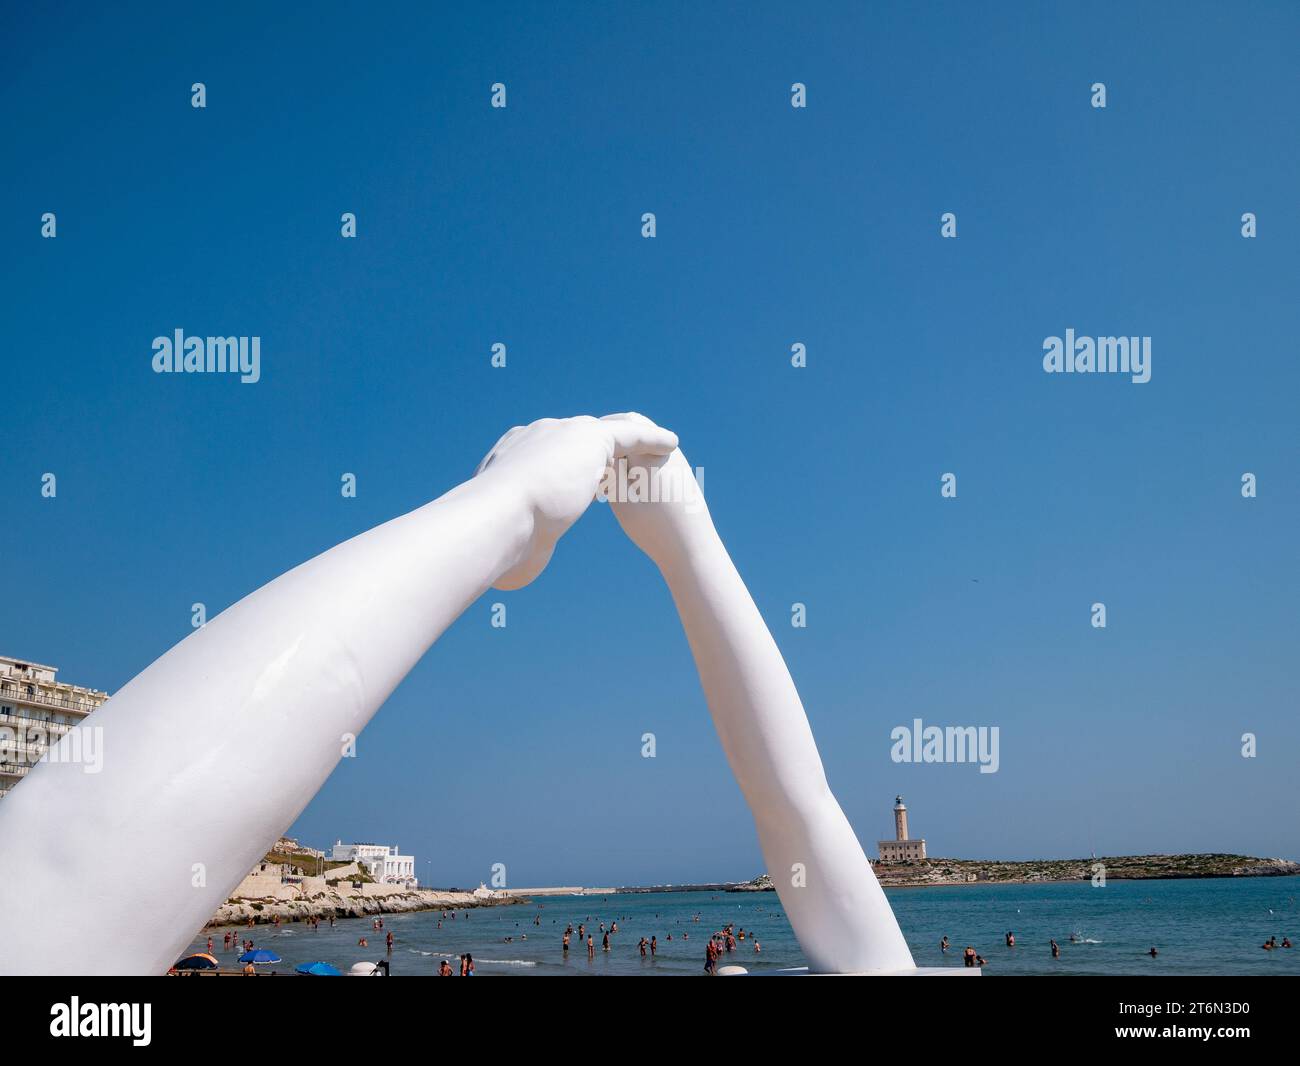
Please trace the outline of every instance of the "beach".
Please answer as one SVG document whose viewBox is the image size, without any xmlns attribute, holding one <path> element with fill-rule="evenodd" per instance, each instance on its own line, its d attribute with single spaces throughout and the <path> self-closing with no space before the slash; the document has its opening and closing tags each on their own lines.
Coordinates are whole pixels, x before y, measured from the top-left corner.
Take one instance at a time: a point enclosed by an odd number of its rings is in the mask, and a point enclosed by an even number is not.
<svg viewBox="0 0 1300 1066">
<path fill-rule="evenodd" d="M 1300 882 L 1294 876 L 1113 882 L 1096 889 L 1089 882 L 955 885 L 926 892 L 886 889 L 918 966 L 961 966 L 961 951 L 970 943 L 989 961 L 983 975 L 1110 974 L 1300 974 L 1300 949 L 1265 951 L 1258 946 L 1271 936 L 1298 938 Z M 445 957 L 457 968 L 460 954 L 473 954 L 477 976 L 701 975 L 707 936 L 729 922 L 747 935 L 722 962 L 761 972 L 806 965 L 776 894 L 707 891 L 551 896 L 518 905 L 457 912 L 438 927 L 439 910 L 384 915 L 385 930 L 373 931 L 370 918 L 341 920 L 314 930 L 304 922 L 233 930 L 281 956 L 283 963 L 258 968 L 260 973 L 290 974 L 296 964 L 324 960 L 345 971 L 355 962 L 389 958 L 393 976 L 432 975 Z M 222 926 L 196 937 L 192 949 L 202 950 L 210 933 L 223 968 L 233 968 L 236 952 L 222 952 Z M 595 931 L 596 955 L 591 961 L 575 935 L 581 921 Z M 600 922 L 620 924 L 609 953 L 601 950 Z M 636 944 L 653 935 L 658 939 L 658 955 L 642 959 Z M 561 935 L 570 921 L 576 930 L 567 960 L 561 949 Z M 384 952 L 384 936 L 390 930 L 396 939 L 391 956 Z M 1062 957 L 1053 960 L 1047 944 L 1055 937 Z M 937 946 L 945 934 L 953 946 L 945 956 Z M 1005 947 L 1006 932 L 1015 932 L 1017 947 Z M 1154 945 L 1160 952 L 1155 960 L 1143 954 Z M 370 946 L 357 946 L 364 934 Z"/>
</svg>

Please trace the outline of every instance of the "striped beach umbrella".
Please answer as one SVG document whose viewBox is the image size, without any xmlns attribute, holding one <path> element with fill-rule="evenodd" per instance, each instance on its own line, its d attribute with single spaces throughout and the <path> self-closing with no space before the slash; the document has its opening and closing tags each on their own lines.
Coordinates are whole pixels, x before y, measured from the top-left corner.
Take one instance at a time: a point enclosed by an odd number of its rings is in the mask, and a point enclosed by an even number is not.
<svg viewBox="0 0 1300 1066">
<path fill-rule="evenodd" d="M 202 970 L 219 968 L 219 961 L 211 954 L 204 952 L 187 956 L 175 963 L 173 968 L 177 970 Z"/>
</svg>

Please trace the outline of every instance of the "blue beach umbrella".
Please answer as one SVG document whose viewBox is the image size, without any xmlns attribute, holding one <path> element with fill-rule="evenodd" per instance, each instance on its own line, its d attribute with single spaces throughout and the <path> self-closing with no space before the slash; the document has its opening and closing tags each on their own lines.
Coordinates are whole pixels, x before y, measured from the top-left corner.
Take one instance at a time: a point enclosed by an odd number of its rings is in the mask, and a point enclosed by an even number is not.
<svg viewBox="0 0 1300 1066">
<path fill-rule="evenodd" d="M 342 976 L 341 971 L 326 962 L 320 961 L 307 963 L 296 966 L 295 971 L 300 974 L 315 976 Z"/>
<path fill-rule="evenodd" d="M 256 949 L 245 953 L 238 958 L 239 963 L 246 963 L 251 962 L 255 964 L 273 964 L 282 961 L 280 957 L 269 950 L 263 949 Z"/>
</svg>

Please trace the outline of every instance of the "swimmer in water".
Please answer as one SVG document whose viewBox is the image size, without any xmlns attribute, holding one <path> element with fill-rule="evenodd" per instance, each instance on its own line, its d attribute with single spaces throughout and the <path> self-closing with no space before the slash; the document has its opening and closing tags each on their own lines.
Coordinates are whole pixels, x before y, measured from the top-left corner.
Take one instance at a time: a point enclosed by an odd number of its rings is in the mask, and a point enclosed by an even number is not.
<svg viewBox="0 0 1300 1066">
<path fill-rule="evenodd" d="M 1157 949 L 1153 946 L 1146 954 L 1153 958 L 1157 957 L 1158 953 Z"/>
<path fill-rule="evenodd" d="M 946 954 L 950 946 L 949 939 L 945 934 L 941 939 L 940 946 L 941 952 Z"/>
<path fill-rule="evenodd" d="M 1053 958 L 1060 958 L 1060 950 L 1059 946 L 1055 940 L 1051 938 L 1050 945 Z"/>
</svg>

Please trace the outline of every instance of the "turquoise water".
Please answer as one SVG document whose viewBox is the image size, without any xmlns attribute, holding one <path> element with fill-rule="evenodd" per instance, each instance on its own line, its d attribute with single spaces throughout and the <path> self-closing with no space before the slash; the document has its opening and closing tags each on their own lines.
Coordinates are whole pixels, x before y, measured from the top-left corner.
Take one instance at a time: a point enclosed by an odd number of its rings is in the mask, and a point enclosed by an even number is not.
<svg viewBox="0 0 1300 1066">
<path fill-rule="evenodd" d="M 960 953 L 968 943 L 988 960 L 985 974 L 1300 974 L 1300 949 L 1264 951 L 1259 946 L 1272 935 L 1296 941 L 1300 930 L 1300 879 L 1293 877 L 1143 881 L 1111 881 L 1102 889 L 1087 883 L 967 886 L 890 890 L 888 894 L 919 966 L 961 964 Z M 938 943 L 946 933 L 952 945 L 949 961 L 939 952 Z M 1048 940 L 1056 938 L 1062 957 L 1053 960 Z M 1015 932 L 1016 948 L 1005 947 L 1005 932 Z M 1069 943 L 1070 932 L 1093 942 Z M 1144 954 L 1154 945 L 1160 953 L 1154 960 Z"/>
<path fill-rule="evenodd" d="M 1300 938 L 1300 878 L 1270 878 L 1111 882 L 1103 889 L 1088 883 L 962 886 L 888 890 L 888 895 L 919 966 L 960 966 L 962 949 L 969 943 L 989 961 L 984 974 L 1300 974 L 1300 949 L 1265 951 L 1258 946 L 1270 936 Z M 259 969 L 283 973 L 302 962 L 325 960 L 346 971 L 354 962 L 385 958 L 384 933 L 393 931 L 392 975 L 433 975 L 441 959 L 472 953 L 478 975 L 686 975 L 702 973 L 707 935 L 728 922 L 746 930 L 747 939 L 725 960 L 758 971 L 805 965 L 776 893 L 693 892 L 543 898 L 534 903 L 461 912 L 438 928 L 438 912 L 386 915 L 384 932 L 371 931 L 370 919 L 348 919 L 315 931 L 301 924 L 236 930 L 283 957 L 284 963 Z M 575 935 L 580 921 L 595 932 L 596 957 L 591 961 Z M 620 924 L 609 953 L 602 952 L 599 922 Z M 642 960 L 636 943 L 653 934 L 659 939 L 658 956 Z M 223 966 L 234 966 L 235 952 L 222 952 L 222 928 L 211 932 Z M 561 951 L 561 934 L 569 921 L 576 927 L 567 961 Z M 1048 943 L 1053 936 L 1061 946 L 1061 959 L 1052 959 Z M 945 957 L 937 945 L 946 933 L 953 947 Z M 1005 947 L 1006 931 L 1015 932 L 1016 948 Z M 194 940 L 194 950 L 203 950 L 207 932 Z M 1160 952 L 1155 960 L 1143 954 L 1154 944 Z M 1071 931 L 1087 942 L 1069 944 Z M 763 949 L 755 954 L 751 934 Z M 357 946 L 364 934 L 370 947 Z"/>
</svg>

